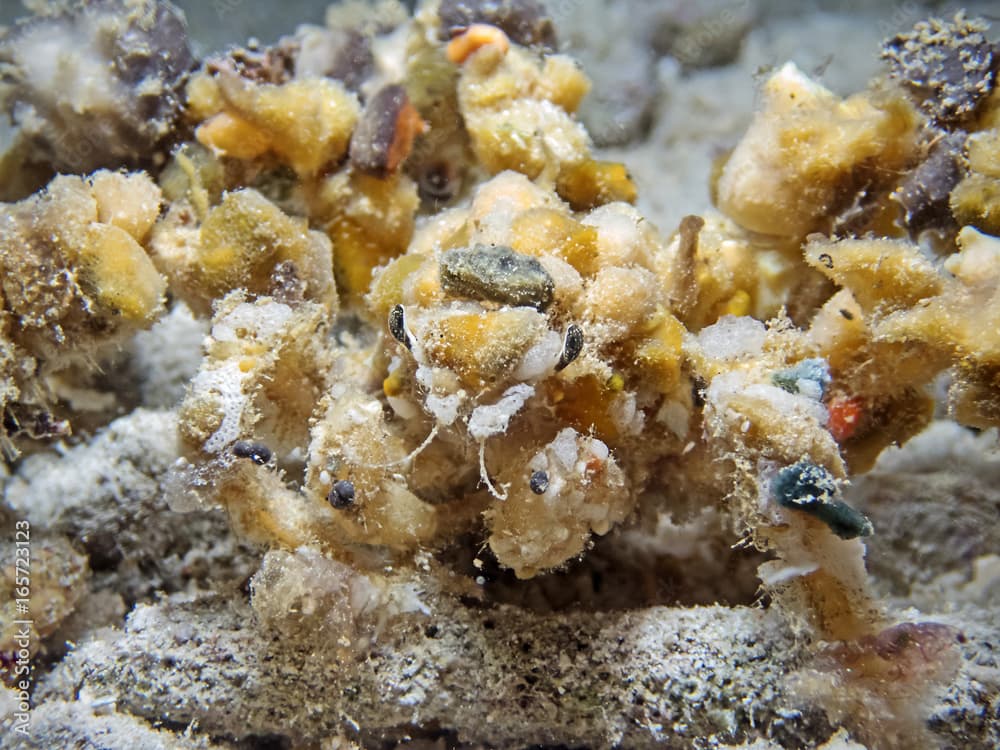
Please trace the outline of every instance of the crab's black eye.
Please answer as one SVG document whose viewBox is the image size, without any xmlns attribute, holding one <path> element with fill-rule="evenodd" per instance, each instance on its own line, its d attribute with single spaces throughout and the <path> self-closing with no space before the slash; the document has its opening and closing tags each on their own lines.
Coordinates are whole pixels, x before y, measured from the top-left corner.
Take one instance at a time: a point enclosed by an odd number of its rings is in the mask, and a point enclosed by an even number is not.
<svg viewBox="0 0 1000 750">
<path fill-rule="evenodd" d="M 339 480 L 333 486 L 328 494 L 327 499 L 334 508 L 339 510 L 347 508 L 354 504 L 355 496 L 355 487 L 352 481 L 346 480 Z"/>
<path fill-rule="evenodd" d="M 539 495 L 543 494 L 547 489 L 549 485 L 549 477 L 545 471 L 535 471 L 531 476 L 529 480 L 529 486 L 533 493 Z"/>
<path fill-rule="evenodd" d="M 256 464 L 263 465 L 267 463 L 271 460 L 272 454 L 271 450 L 266 446 L 260 443 L 245 441 L 238 441 L 232 445 L 232 454 L 240 458 L 247 458 L 251 460 Z"/>
</svg>

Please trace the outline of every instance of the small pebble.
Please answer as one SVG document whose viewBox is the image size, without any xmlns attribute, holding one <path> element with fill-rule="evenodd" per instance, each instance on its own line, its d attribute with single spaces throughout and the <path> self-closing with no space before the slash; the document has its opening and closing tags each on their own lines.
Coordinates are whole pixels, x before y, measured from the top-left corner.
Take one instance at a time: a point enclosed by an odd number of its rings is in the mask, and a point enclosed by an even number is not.
<svg viewBox="0 0 1000 750">
<path fill-rule="evenodd" d="M 831 381 L 828 362 L 822 358 L 807 358 L 784 370 L 772 374 L 772 382 L 787 392 L 804 395 L 819 400 L 824 394 Z"/>
<path fill-rule="evenodd" d="M 442 255 L 440 263 L 440 276 L 442 286 L 447 293 L 458 296 L 519 306 L 530 306 L 542 311 L 550 305 L 553 299 L 555 286 L 552 278 L 536 258 L 516 252 L 509 247 L 500 245 L 492 246 L 478 244 L 473 247 L 448 250 Z"/>
<path fill-rule="evenodd" d="M 367 103 L 353 134 L 350 146 L 350 162 L 356 169 L 382 178 L 398 169 L 409 154 L 416 136 L 424 132 L 426 126 L 416 109 L 411 104 L 404 88 L 397 84 L 390 84 L 377 91 Z"/>
</svg>

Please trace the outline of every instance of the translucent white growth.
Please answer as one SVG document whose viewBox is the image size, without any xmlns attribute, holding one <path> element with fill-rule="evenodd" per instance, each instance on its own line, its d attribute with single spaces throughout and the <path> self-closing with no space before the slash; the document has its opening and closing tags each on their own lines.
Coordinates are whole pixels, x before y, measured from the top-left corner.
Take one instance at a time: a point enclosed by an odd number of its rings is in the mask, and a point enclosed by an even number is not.
<svg viewBox="0 0 1000 750">
<path fill-rule="evenodd" d="M 526 384 L 517 384 L 506 390 L 500 400 L 491 405 L 482 405 L 473 410 L 468 423 L 469 433 L 474 439 L 481 441 L 498 434 L 506 432 L 510 419 L 521 409 L 524 404 L 535 392 L 534 387 Z"/>
</svg>

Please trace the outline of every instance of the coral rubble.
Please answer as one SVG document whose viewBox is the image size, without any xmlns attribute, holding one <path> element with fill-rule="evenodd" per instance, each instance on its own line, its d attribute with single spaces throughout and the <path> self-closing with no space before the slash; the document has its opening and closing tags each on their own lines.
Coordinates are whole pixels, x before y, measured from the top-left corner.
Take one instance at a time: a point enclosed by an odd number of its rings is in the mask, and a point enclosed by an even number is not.
<svg viewBox="0 0 1000 750">
<path fill-rule="evenodd" d="M 899 607 L 864 566 L 885 514 L 851 483 L 941 415 L 972 429 L 1000 428 L 1000 99 L 995 91 L 1000 51 L 978 19 L 928 20 L 884 43 L 885 72 L 864 91 L 842 98 L 789 62 L 762 82 L 758 113 L 710 177 L 714 204 L 664 235 L 635 207 L 639 189 L 624 164 L 603 159 L 577 114 L 591 86 L 585 71 L 559 49 L 554 21 L 536 0 L 426 0 L 412 14 L 394 1 L 331 7 L 327 28 L 305 27 L 267 47 L 232 48 L 195 63 L 188 50 L 182 15 L 166 1 L 58 3 L 4 33 L 1 100 L 19 129 L 0 171 L 24 170 L 24 180 L 66 172 L 0 208 L 0 442 L 12 467 L 2 509 L 36 524 L 32 649 L 55 663 L 34 690 L 51 737 L 71 737 L 78 705 L 96 690 L 123 716 L 92 729 L 160 739 L 140 718 L 191 724 L 192 743 L 253 741 L 274 733 L 292 744 L 340 747 L 343 732 L 369 747 L 408 724 L 506 748 L 546 742 L 600 747 L 822 741 L 840 727 L 872 748 L 930 743 L 946 722 L 934 701 L 950 685 L 949 707 L 983 700 L 962 669 L 991 650 L 954 626 Z M 103 368 L 120 368 L 113 350 L 162 319 L 202 341 L 196 367 L 149 354 L 150 339 L 124 356 L 136 370 L 169 362 L 188 382 L 174 409 L 120 406 L 86 410 Z M 653 568 L 622 587 L 646 604 L 723 601 L 710 608 L 652 607 L 628 613 L 562 612 L 550 583 L 587 570 L 596 589 L 602 558 L 623 569 Z M 696 44 L 698 19 L 663 31 L 691 67 L 719 63 L 717 44 Z M 31 51 L 43 34 L 74 42 L 77 58 L 48 71 Z M 73 162 L 59 133 L 80 130 L 80 117 L 109 145 Z M 6 572 L 0 654 L 6 668 L 16 650 Z M 723 39 L 740 39 L 757 6 L 715 22 Z M 97 425 L 98 436 L 53 458 L 45 444 Z M 658 599 L 661 567 L 698 592 Z M 105 102 L 62 88 L 73 65 Z M 89 625 L 98 635 L 64 658 L 59 643 Z M 123 632 L 100 631 L 131 607 Z M 526 718 L 512 724 L 502 716 L 516 703 Z"/>
</svg>

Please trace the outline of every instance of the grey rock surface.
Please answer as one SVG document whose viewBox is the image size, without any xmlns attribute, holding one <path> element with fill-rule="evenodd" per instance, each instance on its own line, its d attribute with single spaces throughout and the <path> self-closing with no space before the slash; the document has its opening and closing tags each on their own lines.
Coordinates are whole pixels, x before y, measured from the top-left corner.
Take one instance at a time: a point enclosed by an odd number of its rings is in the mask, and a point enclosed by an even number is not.
<svg viewBox="0 0 1000 750">
<path fill-rule="evenodd" d="M 89 556 L 94 590 L 112 590 L 130 604 L 146 600 L 158 591 L 170 592 L 238 584 L 255 570 L 258 556 L 235 540 L 223 511 L 213 510 L 183 514 L 170 511 L 162 491 L 162 481 L 169 466 L 176 460 L 176 417 L 173 412 L 139 409 L 113 422 L 89 443 L 82 443 L 59 453 L 38 454 L 25 458 L 5 489 L 5 500 L 19 518 L 26 518 L 36 528 L 45 528 L 66 535 Z"/>
<path fill-rule="evenodd" d="M 194 598 L 172 597 L 158 604 L 137 607 L 124 629 L 79 646 L 45 681 L 38 695 L 44 701 L 66 701 L 83 691 L 136 716 L 184 725 L 194 722 L 203 733 L 243 738 L 270 734 L 278 726 L 295 747 L 343 734 L 365 741 L 401 739 L 412 726 L 434 726 L 449 730 L 460 742 L 502 747 L 558 745 L 595 747 L 717 747 L 765 738 L 778 747 L 806 747 L 834 732 L 820 709 L 798 700 L 788 678 L 806 663 L 808 651 L 777 612 L 743 607 L 648 608 L 644 611 L 543 617 L 505 606 L 483 609 L 446 598 L 435 601 L 429 613 L 397 619 L 368 651 L 339 657 L 334 644 L 284 638 L 259 629 L 247 604 L 216 596 Z M 962 673 L 934 707 L 930 724 L 967 748 L 995 748 L 1000 677 L 993 613 L 962 611 L 935 618 L 965 628 Z"/>
<path fill-rule="evenodd" d="M 505 607 L 483 610 L 446 599 L 438 600 L 430 613 L 393 623 L 371 649 L 347 663 L 336 658 L 334 644 L 288 640 L 259 631 L 247 606 L 218 596 L 141 605 L 130 616 L 124 631 L 80 646 L 52 673 L 39 693 L 42 700 L 68 700 L 82 688 L 113 700 L 119 709 L 150 719 L 165 717 L 181 725 L 195 720 L 202 731 L 245 738 L 281 728 L 297 747 L 360 726 L 366 736 L 401 737 L 410 724 L 453 729 L 462 741 L 510 747 L 547 744 L 599 747 L 688 747 L 695 737 L 719 743 L 768 734 L 798 742 L 822 734 L 825 721 L 817 711 L 799 711 L 782 687 L 783 676 L 803 657 L 784 621 L 774 613 L 746 608 L 649 609 L 641 612 L 547 618 Z"/>
<path fill-rule="evenodd" d="M 67 701 L 49 701 L 32 713 L 32 734 L 26 738 L 8 735 L 14 738 L 6 747 L 45 748 L 73 748 L 77 750 L 107 750 L 111 748 L 133 748 L 137 750 L 219 750 L 228 746 L 215 743 L 205 737 L 198 737 L 184 731 L 175 732 L 170 729 L 158 729 L 146 722 L 128 714 L 115 712 L 113 705 L 100 701 L 90 704 L 79 700 Z"/>
</svg>

